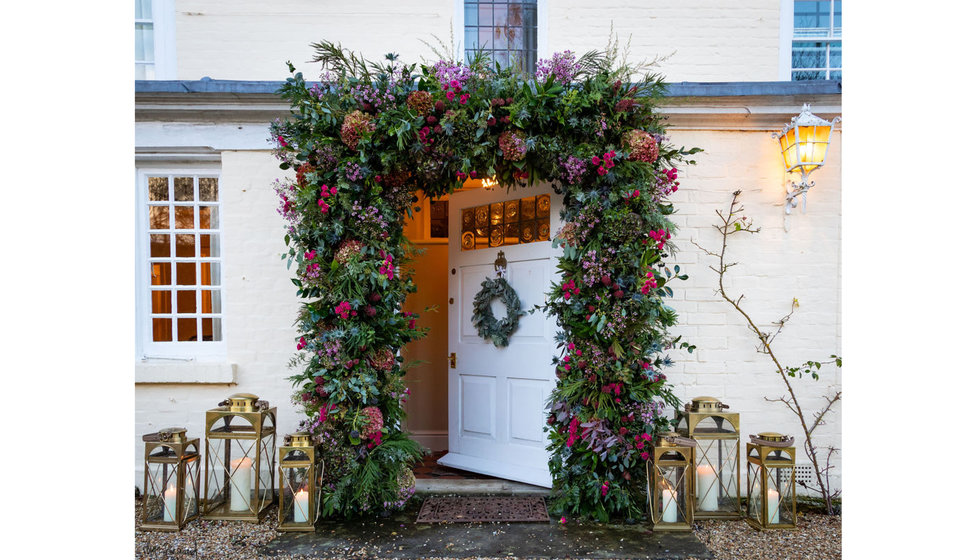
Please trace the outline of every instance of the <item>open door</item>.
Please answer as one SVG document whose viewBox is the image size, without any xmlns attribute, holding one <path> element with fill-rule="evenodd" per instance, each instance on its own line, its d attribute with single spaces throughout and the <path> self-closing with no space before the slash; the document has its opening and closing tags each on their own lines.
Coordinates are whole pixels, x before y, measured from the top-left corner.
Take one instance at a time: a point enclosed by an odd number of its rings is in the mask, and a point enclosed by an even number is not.
<svg viewBox="0 0 980 560">
<path fill-rule="evenodd" d="M 438 461 L 442 465 L 551 488 L 545 428 L 547 417 L 545 403 L 556 382 L 552 357 L 555 353 L 555 321 L 540 312 L 522 317 L 507 346 L 499 348 L 481 337 L 472 322 L 473 301 L 486 277 L 495 278 L 494 262 L 502 250 L 507 263 L 504 275 L 521 300 L 523 311 L 544 303 L 549 284 L 555 280 L 558 251 L 551 246 L 552 232 L 558 230 L 560 199 L 546 183 L 506 193 L 504 188 L 467 190 L 449 196 L 449 353 L 455 355 L 455 368 L 450 359 L 449 380 L 449 453 Z M 493 302 L 494 316 L 501 319 L 507 313 L 500 300 Z"/>
</svg>

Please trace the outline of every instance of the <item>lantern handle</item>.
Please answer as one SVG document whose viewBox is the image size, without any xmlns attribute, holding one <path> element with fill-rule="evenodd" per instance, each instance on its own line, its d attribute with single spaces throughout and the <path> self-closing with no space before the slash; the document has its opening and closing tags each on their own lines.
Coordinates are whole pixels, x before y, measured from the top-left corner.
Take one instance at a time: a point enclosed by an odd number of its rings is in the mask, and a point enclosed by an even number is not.
<svg viewBox="0 0 980 560">
<path fill-rule="evenodd" d="M 666 436 L 662 438 L 665 442 L 674 444 L 679 446 L 695 448 L 696 446 L 696 440 L 682 436 Z"/>
<path fill-rule="evenodd" d="M 791 436 L 784 436 L 784 439 L 780 441 L 773 441 L 760 438 L 759 436 L 749 434 L 750 442 L 756 445 L 779 448 L 790 447 L 794 444 L 794 438 Z"/>
</svg>

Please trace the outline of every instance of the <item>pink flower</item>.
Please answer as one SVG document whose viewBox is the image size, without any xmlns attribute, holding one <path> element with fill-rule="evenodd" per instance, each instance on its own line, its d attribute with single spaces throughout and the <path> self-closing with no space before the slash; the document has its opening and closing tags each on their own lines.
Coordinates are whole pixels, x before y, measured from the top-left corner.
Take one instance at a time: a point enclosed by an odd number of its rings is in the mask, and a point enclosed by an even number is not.
<svg viewBox="0 0 980 560">
<path fill-rule="evenodd" d="M 598 156 L 594 156 L 593 155 L 592 160 L 593 165 L 600 165 L 601 160 L 600 159 Z"/>
<path fill-rule="evenodd" d="M 566 524 L 567 522 L 567 520 L 565 516 L 562 516 L 560 519 L 560 523 L 562 524 Z"/>
<path fill-rule="evenodd" d="M 642 452 L 640 455 L 642 460 L 646 461 L 647 460 L 649 459 L 649 453 L 647 452 Z"/>
<path fill-rule="evenodd" d="M 455 95 L 456 94 L 452 91 L 448 91 L 447 90 L 446 95 L 447 100 L 451 101 L 454 99 Z"/>
<path fill-rule="evenodd" d="M 298 344 L 297 345 L 297 350 L 301 350 L 306 346 L 306 342 L 304 337 L 301 337 Z"/>
<path fill-rule="evenodd" d="M 278 141 L 282 147 L 286 147 L 288 145 L 286 141 L 284 140 L 283 136 L 279 135 L 277 138 Z"/>
<path fill-rule="evenodd" d="M 323 405 L 320 409 L 319 414 L 321 424 L 322 423 L 326 421 L 327 411 L 326 405 Z"/>
<path fill-rule="evenodd" d="M 463 94 L 462 96 L 461 94 L 460 103 L 462 104 L 466 104 L 467 101 L 470 96 L 468 95 L 470 94 Z"/>
</svg>

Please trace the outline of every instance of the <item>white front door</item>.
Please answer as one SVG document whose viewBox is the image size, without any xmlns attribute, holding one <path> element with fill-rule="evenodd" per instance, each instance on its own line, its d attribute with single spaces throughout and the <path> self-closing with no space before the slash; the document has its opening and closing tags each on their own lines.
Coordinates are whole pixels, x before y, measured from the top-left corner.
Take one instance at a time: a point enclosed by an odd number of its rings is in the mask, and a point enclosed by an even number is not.
<svg viewBox="0 0 980 560">
<path fill-rule="evenodd" d="M 554 193 L 548 183 L 507 192 L 502 188 L 463 191 L 449 197 L 449 298 L 449 352 L 456 355 L 455 366 L 449 368 L 449 452 L 438 463 L 448 466 L 551 488 L 546 437 L 546 401 L 554 387 L 555 321 L 540 312 L 522 317 L 507 346 L 498 348 L 491 342 L 480 337 L 472 321 L 474 298 L 485 278 L 495 278 L 494 263 L 502 250 L 507 262 L 505 277 L 519 297 L 524 310 L 543 304 L 551 282 L 557 279 L 556 267 L 559 250 L 553 248 L 550 239 L 559 226 L 560 196 Z M 495 318 L 505 317 L 504 305 L 498 300 L 493 303 Z M 474 249 L 464 250 L 462 238 L 471 229 L 473 244 Z M 488 238 L 496 245 L 502 232 L 506 243 L 520 243 L 489 247 Z M 463 224 L 463 210 L 475 221 Z M 494 232 L 493 221 L 502 221 L 501 229 Z M 504 217 L 500 218 L 497 203 L 503 203 Z M 518 200 L 517 211 L 507 203 Z M 520 242 L 544 237 L 544 241 Z M 529 206 L 534 203 L 533 216 Z"/>
</svg>

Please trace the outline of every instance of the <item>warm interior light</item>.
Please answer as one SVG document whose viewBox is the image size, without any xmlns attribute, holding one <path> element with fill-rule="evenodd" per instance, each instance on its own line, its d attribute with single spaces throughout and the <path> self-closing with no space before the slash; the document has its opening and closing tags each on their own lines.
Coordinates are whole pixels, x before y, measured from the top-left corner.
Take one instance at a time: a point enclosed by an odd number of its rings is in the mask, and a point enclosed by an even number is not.
<svg viewBox="0 0 980 560">
<path fill-rule="evenodd" d="M 498 184 L 495 175 L 491 177 L 482 179 L 482 185 L 484 189 L 490 190 L 499 185 Z"/>
</svg>

